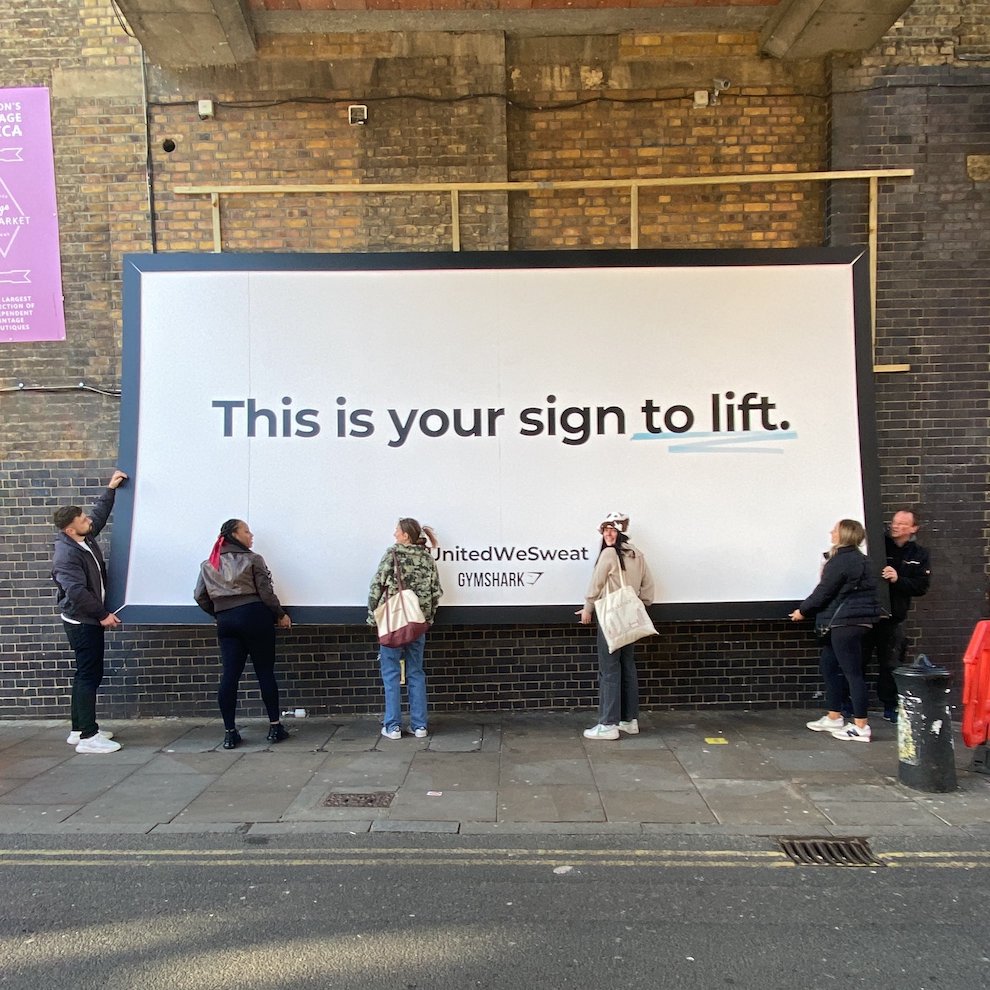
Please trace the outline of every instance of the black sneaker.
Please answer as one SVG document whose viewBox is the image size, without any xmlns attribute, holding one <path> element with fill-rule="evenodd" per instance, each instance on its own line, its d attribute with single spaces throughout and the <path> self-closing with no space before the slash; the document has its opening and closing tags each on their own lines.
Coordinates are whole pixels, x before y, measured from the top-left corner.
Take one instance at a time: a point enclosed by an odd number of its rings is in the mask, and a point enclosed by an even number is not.
<svg viewBox="0 0 990 990">
<path fill-rule="evenodd" d="M 883 718 L 889 722 L 897 725 L 898 719 L 898 709 L 884 709 Z"/>
<path fill-rule="evenodd" d="M 283 727 L 280 722 L 270 726 L 267 738 L 268 743 L 276 743 L 290 738 L 290 733 Z"/>
<path fill-rule="evenodd" d="M 236 728 L 231 730 L 226 730 L 222 746 L 223 749 L 228 750 L 234 749 L 242 741 L 238 730 Z"/>
</svg>

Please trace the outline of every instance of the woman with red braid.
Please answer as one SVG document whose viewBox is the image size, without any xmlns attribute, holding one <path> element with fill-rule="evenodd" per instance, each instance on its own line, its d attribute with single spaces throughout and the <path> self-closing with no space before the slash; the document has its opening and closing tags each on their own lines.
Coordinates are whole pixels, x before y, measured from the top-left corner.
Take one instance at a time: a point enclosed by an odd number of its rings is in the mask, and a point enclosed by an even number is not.
<svg viewBox="0 0 990 990">
<path fill-rule="evenodd" d="M 234 749 L 242 740 L 235 721 L 238 686 L 247 658 L 251 658 L 270 723 L 267 741 L 275 744 L 290 736 L 280 722 L 278 686 L 274 675 L 275 653 L 275 627 L 286 629 L 291 628 L 291 621 L 274 592 L 271 575 L 263 558 L 251 550 L 255 538 L 245 522 L 237 518 L 224 522 L 209 558 L 201 564 L 199 577 L 194 593 L 197 604 L 216 619 L 218 640 L 223 668 L 218 693 L 218 701 L 225 728 L 223 749 Z"/>
</svg>

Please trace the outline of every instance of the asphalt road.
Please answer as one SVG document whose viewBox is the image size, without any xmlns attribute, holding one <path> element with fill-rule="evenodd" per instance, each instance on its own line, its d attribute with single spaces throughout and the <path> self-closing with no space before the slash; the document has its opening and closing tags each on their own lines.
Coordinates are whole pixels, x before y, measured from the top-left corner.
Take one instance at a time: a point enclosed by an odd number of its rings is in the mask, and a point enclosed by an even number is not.
<svg viewBox="0 0 990 990">
<path fill-rule="evenodd" d="M 396 835 L 261 837 L 200 834 L 151 840 L 148 836 L 4 837 L 0 854 L 0 986 L 6 990 L 293 990 L 297 988 L 381 988 L 409 990 L 562 988 L 808 990 L 831 987 L 912 990 L 975 990 L 990 984 L 990 957 L 985 916 L 990 898 L 990 854 L 945 841 L 889 840 L 877 852 L 885 867 L 796 867 L 769 839 L 740 837 L 504 837 Z"/>
</svg>

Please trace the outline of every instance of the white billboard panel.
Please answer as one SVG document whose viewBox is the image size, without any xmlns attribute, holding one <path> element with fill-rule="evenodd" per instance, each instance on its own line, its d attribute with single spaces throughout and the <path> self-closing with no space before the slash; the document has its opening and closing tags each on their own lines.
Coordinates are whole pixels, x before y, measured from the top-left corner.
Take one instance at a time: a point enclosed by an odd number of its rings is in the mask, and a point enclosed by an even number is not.
<svg viewBox="0 0 990 990">
<path fill-rule="evenodd" d="M 114 537 L 114 593 L 127 621 L 184 622 L 200 619 L 190 600 L 198 568 L 226 517 L 247 518 L 284 602 L 301 621 L 361 622 L 369 580 L 400 516 L 413 516 L 437 529 L 445 621 L 566 621 L 580 602 L 600 543 L 596 525 L 609 510 L 629 513 L 633 541 L 646 552 L 657 580 L 660 616 L 773 615 L 813 587 L 820 552 L 837 517 L 865 515 L 862 421 L 872 416 L 868 342 L 863 339 L 863 271 L 855 252 L 603 252 L 443 255 L 131 255 L 125 273 L 125 381 L 121 465 L 134 479 L 120 494 Z"/>
</svg>

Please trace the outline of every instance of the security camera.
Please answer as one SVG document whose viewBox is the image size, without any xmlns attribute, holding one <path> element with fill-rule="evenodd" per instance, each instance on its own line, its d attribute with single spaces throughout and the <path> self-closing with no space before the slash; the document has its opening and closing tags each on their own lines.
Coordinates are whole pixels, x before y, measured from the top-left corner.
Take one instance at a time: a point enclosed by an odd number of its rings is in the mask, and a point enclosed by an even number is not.
<svg viewBox="0 0 990 990">
<path fill-rule="evenodd" d="M 718 91 L 723 91 L 728 90 L 731 86 L 731 81 L 723 78 L 716 78 L 713 80 L 714 88 Z"/>
</svg>

